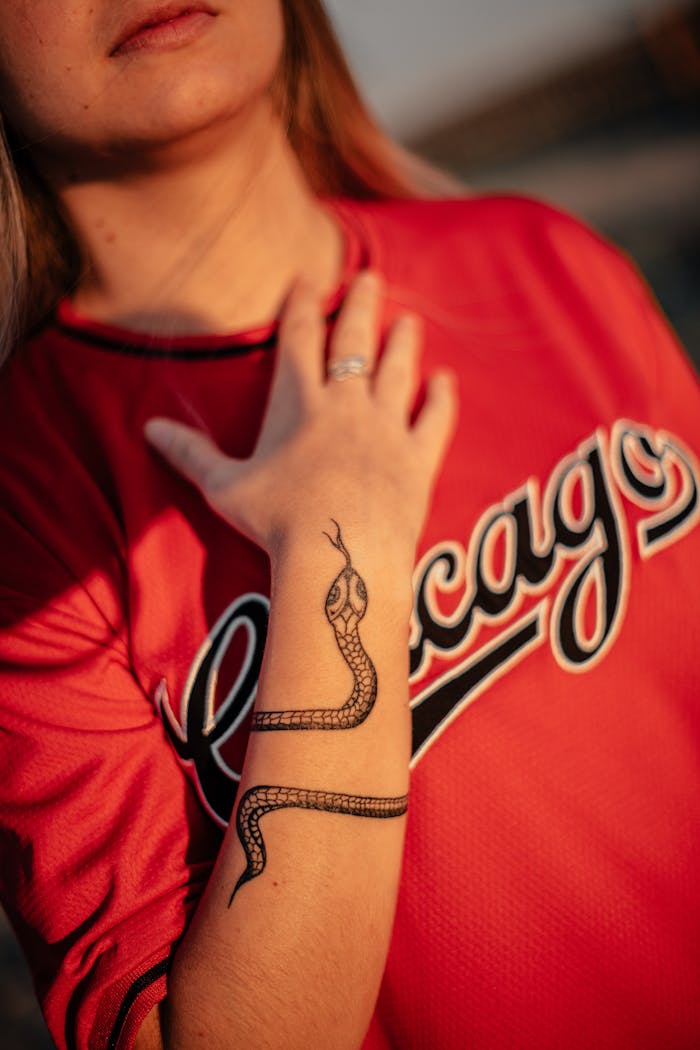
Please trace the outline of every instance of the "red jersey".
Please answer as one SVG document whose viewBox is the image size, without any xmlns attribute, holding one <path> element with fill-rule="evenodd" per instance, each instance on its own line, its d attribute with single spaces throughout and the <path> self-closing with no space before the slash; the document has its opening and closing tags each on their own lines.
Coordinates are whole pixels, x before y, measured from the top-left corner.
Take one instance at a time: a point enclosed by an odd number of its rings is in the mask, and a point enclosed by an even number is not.
<svg viewBox="0 0 700 1050">
<path fill-rule="evenodd" d="M 353 271 L 369 263 L 386 277 L 385 327 L 406 308 L 424 317 L 426 369 L 448 364 L 460 375 L 460 423 L 439 481 L 419 551 L 410 639 L 414 745 L 407 842 L 392 944 L 365 1050 L 499 1050 L 509 1048 L 676 1050 L 700 1046 L 700 672 L 698 668 L 700 396 L 697 381 L 650 293 L 626 257 L 572 216 L 517 195 L 434 202 L 328 202 L 346 231 L 343 280 L 327 304 L 330 323 Z M 267 556 L 213 514 L 198 493 L 154 455 L 141 436 L 144 420 L 160 414 L 203 426 L 228 453 L 245 458 L 255 446 L 270 382 L 276 327 L 210 337 L 153 338 L 79 318 L 64 301 L 53 324 L 15 353 L 0 380 L 2 524 L 0 610 L 0 890 L 31 965 L 47 1021 L 58 1047 L 129 1048 L 145 1014 L 166 992 L 168 966 L 211 869 L 235 797 L 266 631 L 269 588 Z"/>
</svg>

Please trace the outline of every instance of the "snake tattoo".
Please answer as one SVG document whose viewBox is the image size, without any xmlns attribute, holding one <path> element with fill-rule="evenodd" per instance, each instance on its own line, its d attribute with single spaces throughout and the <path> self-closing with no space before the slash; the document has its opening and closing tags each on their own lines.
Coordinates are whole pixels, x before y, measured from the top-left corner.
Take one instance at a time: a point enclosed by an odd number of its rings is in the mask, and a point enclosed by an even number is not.
<svg viewBox="0 0 700 1050">
<path fill-rule="evenodd" d="M 246 853 L 247 867 L 237 882 L 229 901 L 229 908 L 239 889 L 247 882 L 261 874 L 266 864 L 266 848 L 259 826 L 260 820 L 266 813 L 283 808 L 299 808 L 364 817 L 387 818 L 401 815 L 407 811 L 407 796 L 395 798 L 379 798 L 286 787 L 258 786 L 245 792 L 237 811 L 237 833 Z"/>
<path fill-rule="evenodd" d="M 250 731 L 309 730 L 336 730 L 352 728 L 362 723 L 371 711 L 377 697 L 377 676 L 374 666 L 359 637 L 359 623 L 367 609 L 367 591 L 363 580 L 353 568 L 350 556 L 343 542 L 339 525 L 334 521 L 336 536 L 325 533 L 334 547 L 344 555 L 346 563 L 331 585 L 325 603 L 326 616 L 335 633 L 337 645 L 353 676 L 354 684 L 350 695 L 340 707 L 260 712 L 254 715 Z M 230 896 L 228 908 L 242 886 L 263 873 L 267 856 L 259 821 L 269 812 L 289 808 L 303 809 L 373 818 L 398 817 L 407 811 L 408 795 L 388 798 L 362 796 L 292 787 L 260 785 L 247 790 L 239 803 L 236 818 L 236 829 L 246 857 L 246 867 Z"/>
<path fill-rule="evenodd" d="M 352 567 L 350 556 L 342 540 L 339 527 L 335 521 L 337 532 L 335 539 L 325 532 L 332 544 L 345 556 L 346 566 L 337 576 L 328 593 L 325 605 L 326 615 L 335 632 L 337 644 L 354 677 L 354 685 L 350 696 L 340 708 L 259 712 L 254 716 L 250 731 L 287 730 L 334 730 L 351 728 L 363 722 L 373 707 L 377 693 L 377 678 L 375 669 L 360 640 L 358 630 L 359 621 L 364 616 L 367 605 L 367 594 L 364 582 Z"/>
</svg>

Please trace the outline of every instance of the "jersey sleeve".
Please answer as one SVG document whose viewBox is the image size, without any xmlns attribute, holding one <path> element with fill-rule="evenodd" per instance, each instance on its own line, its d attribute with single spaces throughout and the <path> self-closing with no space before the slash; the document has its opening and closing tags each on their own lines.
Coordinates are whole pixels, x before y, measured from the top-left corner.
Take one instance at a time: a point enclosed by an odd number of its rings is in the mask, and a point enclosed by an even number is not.
<svg viewBox="0 0 700 1050">
<path fill-rule="evenodd" d="M 208 876 L 212 851 L 191 830 L 195 801 L 148 698 L 142 693 L 130 666 L 125 603 L 112 569 L 96 568 L 89 579 L 75 579 L 61 558 L 47 549 L 19 522 L 3 516 L 2 588 L 0 594 L 0 889 L 3 903 L 28 958 L 47 1023 L 59 1050 L 132 1047 L 138 1027 L 153 1004 L 164 997 L 169 961 Z"/>
<path fill-rule="evenodd" d="M 573 337 L 586 346 L 572 365 L 572 377 L 577 374 L 583 394 L 589 385 L 593 399 L 604 383 L 620 400 L 638 404 L 646 422 L 666 428 L 672 421 L 680 432 L 696 433 L 699 415 L 698 380 L 687 352 L 674 331 L 637 263 L 619 246 L 581 217 L 545 200 L 525 194 L 496 192 L 443 200 L 403 201 L 391 206 L 395 214 L 386 251 L 398 273 L 393 293 L 401 304 L 425 313 L 439 326 L 449 328 L 471 346 L 483 339 L 484 352 L 512 351 L 559 355 Z M 515 333 L 486 339 L 487 324 L 470 331 L 463 322 L 489 311 L 493 323 L 505 317 Z M 407 292 L 417 271 L 441 307 L 440 313 L 412 298 Z M 470 356 L 464 354 L 464 366 L 469 368 Z"/>
<path fill-rule="evenodd" d="M 655 417 L 647 421 L 662 428 L 672 423 L 683 433 L 696 434 L 700 410 L 700 381 L 687 349 L 682 344 L 639 265 L 625 250 L 580 218 L 548 203 L 531 198 L 520 198 L 525 209 L 539 214 L 539 221 L 558 242 L 573 276 L 583 292 L 588 291 L 595 307 L 619 333 L 620 344 L 628 350 L 626 365 L 629 383 L 641 381 L 650 392 L 649 407 Z"/>
<path fill-rule="evenodd" d="M 697 433 L 700 409 L 700 378 L 687 350 L 663 310 L 655 294 L 638 265 L 620 249 L 608 244 L 608 249 L 613 255 L 620 274 L 620 280 L 638 311 L 638 338 L 646 342 L 653 362 L 654 405 L 659 426 L 668 425 L 670 421 L 684 433 Z"/>
</svg>

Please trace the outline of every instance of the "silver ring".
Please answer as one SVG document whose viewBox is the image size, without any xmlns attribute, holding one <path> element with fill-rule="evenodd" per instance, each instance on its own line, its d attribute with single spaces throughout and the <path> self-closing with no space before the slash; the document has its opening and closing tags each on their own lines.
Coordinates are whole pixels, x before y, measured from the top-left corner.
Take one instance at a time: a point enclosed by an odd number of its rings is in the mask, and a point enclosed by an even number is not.
<svg viewBox="0 0 700 1050">
<path fill-rule="evenodd" d="M 368 364 L 366 358 L 360 355 L 353 355 L 330 362 L 328 366 L 328 374 L 330 378 L 338 381 L 342 381 L 359 376 L 365 376 L 369 374 Z"/>
</svg>

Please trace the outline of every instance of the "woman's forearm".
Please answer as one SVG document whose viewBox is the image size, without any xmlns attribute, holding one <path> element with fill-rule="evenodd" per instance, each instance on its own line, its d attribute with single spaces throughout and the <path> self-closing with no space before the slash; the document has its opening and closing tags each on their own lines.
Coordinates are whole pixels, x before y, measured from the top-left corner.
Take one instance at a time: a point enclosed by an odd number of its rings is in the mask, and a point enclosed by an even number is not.
<svg viewBox="0 0 700 1050">
<path fill-rule="evenodd" d="M 166 1050 L 283 1050 L 358 1050 L 369 1023 L 386 960 L 399 881 L 407 804 L 410 731 L 408 700 L 408 634 L 413 558 L 434 482 L 456 420 L 455 390 L 447 374 L 432 376 L 419 411 L 414 414 L 419 326 L 407 317 L 394 324 L 376 367 L 381 280 L 376 273 L 363 272 L 353 281 L 331 336 L 328 365 L 323 358 L 326 332 L 318 290 L 301 281 L 292 288 L 280 321 L 275 372 L 260 434 L 253 456 L 243 461 L 228 456 L 204 433 L 172 420 L 150 419 L 145 430 L 150 443 L 203 493 L 213 510 L 270 553 L 272 576 L 270 625 L 251 734 L 233 818 L 200 905 L 176 953 L 163 1014 Z M 147 1033 L 137 1046 L 150 1049 Z"/>
<path fill-rule="evenodd" d="M 389 536 L 350 525 L 338 538 L 330 518 L 311 514 L 274 559 L 269 633 L 254 722 L 232 820 L 201 904 L 175 956 L 165 1010 L 165 1044 L 168 1049 L 260 1048 L 357 1050 L 371 1017 L 387 954 L 401 867 L 410 749 L 410 721 L 407 700 L 407 626 L 410 598 L 410 557 Z M 343 611 L 341 592 L 345 583 L 352 588 Z"/>
</svg>

